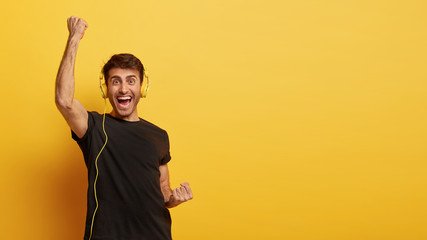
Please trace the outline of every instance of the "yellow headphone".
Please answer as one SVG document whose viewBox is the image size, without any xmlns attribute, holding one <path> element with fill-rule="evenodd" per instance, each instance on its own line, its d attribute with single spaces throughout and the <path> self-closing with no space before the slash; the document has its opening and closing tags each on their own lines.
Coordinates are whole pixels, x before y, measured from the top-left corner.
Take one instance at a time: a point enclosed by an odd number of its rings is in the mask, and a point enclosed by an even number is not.
<svg viewBox="0 0 427 240">
<path fill-rule="evenodd" d="M 143 68 L 144 73 L 142 83 L 143 86 L 141 88 L 141 96 L 142 98 L 146 98 L 148 92 L 149 86 L 149 78 L 146 74 L 145 68 L 144 70 Z M 101 93 L 102 98 L 106 99 L 107 97 L 108 99 L 107 91 L 107 87 L 104 80 L 104 76 L 102 72 L 102 70 L 99 77 L 99 81 Z"/>
</svg>

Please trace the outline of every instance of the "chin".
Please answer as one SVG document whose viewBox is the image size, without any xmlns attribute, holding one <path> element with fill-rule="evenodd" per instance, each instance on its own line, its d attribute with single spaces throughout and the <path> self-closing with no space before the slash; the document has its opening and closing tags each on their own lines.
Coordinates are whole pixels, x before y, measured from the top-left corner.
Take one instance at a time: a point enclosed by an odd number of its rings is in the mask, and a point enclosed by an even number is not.
<svg viewBox="0 0 427 240">
<path fill-rule="evenodd" d="M 113 107 L 113 110 L 112 115 L 117 118 L 119 118 L 125 120 L 138 120 L 139 118 L 135 108 L 134 108 L 123 110 L 116 107 Z M 130 119 L 133 118 L 135 119 Z"/>
</svg>

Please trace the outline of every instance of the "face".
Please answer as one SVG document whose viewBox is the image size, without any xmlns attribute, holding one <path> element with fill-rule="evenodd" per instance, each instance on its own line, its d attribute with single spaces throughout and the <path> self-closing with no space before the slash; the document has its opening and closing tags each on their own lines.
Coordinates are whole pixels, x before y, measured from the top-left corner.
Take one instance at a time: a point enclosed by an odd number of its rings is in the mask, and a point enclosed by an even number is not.
<svg viewBox="0 0 427 240">
<path fill-rule="evenodd" d="M 141 83 L 138 70 L 130 69 L 113 68 L 108 71 L 109 78 L 107 82 L 108 95 L 110 102 L 113 107 L 113 111 L 110 113 L 114 117 L 129 121 L 138 121 L 139 119 L 137 111 L 137 105 L 141 97 Z"/>
</svg>

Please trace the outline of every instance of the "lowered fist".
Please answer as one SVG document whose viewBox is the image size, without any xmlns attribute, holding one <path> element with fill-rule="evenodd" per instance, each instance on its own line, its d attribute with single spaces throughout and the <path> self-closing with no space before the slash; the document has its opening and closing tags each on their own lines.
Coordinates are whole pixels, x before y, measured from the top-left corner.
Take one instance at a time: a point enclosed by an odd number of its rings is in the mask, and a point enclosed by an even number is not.
<svg viewBox="0 0 427 240">
<path fill-rule="evenodd" d="M 83 38 L 85 31 L 88 27 L 88 25 L 84 19 L 72 16 L 67 19 L 68 30 L 69 30 L 70 37 L 75 37 L 79 39 L 79 40 Z"/>
<path fill-rule="evenodd" d="M 172 194 L 168 202 L 166 202 L 166 207 L 170 208 L 178 205 L 189 200 L 193 199 L 193 194 L 188 182 L 186 182 L 181 184 L 181 187 L 177 188 L 172 191 Z"/>
</svg>

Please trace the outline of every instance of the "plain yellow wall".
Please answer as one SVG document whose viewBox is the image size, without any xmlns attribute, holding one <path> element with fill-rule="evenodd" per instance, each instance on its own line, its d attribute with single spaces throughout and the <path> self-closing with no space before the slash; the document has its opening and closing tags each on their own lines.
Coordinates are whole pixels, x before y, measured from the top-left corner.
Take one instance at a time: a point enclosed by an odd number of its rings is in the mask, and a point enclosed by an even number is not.
<svg viewBox="0 0 427 240">
<path fill-rule="evenodd" d="M 0 239 L 63 239 L 67 240 L 82 239 L 86 207 L 86 169 L 79 149 L 54 103 L 54 81 L 67 38 L 66 18 L 72 15 L 84 18 L 90 24 L 77 54 L 75 96 L 89 110 L 103 111 L 103 104 L 97 82 L 101 66 L 113 53 L 130 52 L 138 56 L 148 68 L 151 84 L 148 98 L 139 105 L 140 116 L 167 130 L 171 141 L 171 183 L 174 188 L 189 180 L 195 194 L 194 200 L 172 210 L 174 240 L 282 239 L 303 240 L 427 240 L 427 176 L 426 172 L 427 72 L 427 2 L 414 0 L 398 1 L 244 1 L 240 0 L 190 1 L 62 1 L 16 1 L 2 2 L 0 27 L 1 117 Z"/>
</svg>

